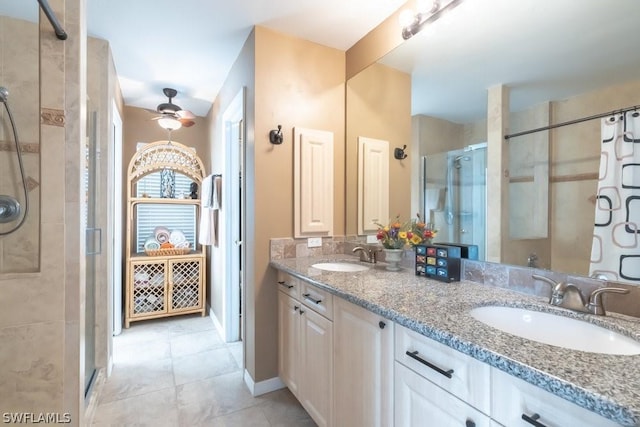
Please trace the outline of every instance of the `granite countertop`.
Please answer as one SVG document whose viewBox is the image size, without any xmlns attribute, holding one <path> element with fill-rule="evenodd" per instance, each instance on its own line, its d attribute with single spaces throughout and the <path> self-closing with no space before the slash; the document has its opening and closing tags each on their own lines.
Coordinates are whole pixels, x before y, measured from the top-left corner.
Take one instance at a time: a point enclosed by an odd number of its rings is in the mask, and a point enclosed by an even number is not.
<svg viewBox="0 0 640 427">
<path fill-rule="evenodd" d="M 329 292 L 517 377 L 625 426 L 640 426 L 640 355 L 630 356 L 598 354 L 571 350 L 535 342 L 499 331 L 473 318 L 468 312 L 475 307 L 489 305 L 520 307 L 559 314 L 584 320 L 618 331 L 640 341 L 640 319 L 619 315 L 595 316 L 550 306 L 547 299 L 468 281 L 445 283 L 417 276 L 409 268 L 399 272 L 386 271 L 383 264 L 365 264 L 371 269 L 360 272 L 328 272 L 311 267 L 313 263 L 343 261 L 359 262 L 357 258 L 347 255 L 327 255 L 319 257 L 272 260 L 270 266 L 312 283 Z"/>
</svg>

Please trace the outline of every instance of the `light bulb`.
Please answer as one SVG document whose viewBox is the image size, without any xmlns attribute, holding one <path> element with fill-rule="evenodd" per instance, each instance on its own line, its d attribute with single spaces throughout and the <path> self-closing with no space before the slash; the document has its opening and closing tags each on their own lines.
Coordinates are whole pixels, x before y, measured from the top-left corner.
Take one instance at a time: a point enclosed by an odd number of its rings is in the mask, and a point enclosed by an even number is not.
<svg viewBox="0 0 640 427">
<path fill-rule="evenodd" d="M 399 23 L 402 28 L 405 28 L 411 25 L 414 21 L 414 14 L 412 10 L 406 9 L 400 13 L 399 18 Z"/>
<path fill-rule="evenodd" d="M 178 120 L 172 117 L 164 117 L 158 120 L 158 124 L 163 128 L 171 131 L 179 129 L 182 127 L 182 123 Z"/>
</svg>

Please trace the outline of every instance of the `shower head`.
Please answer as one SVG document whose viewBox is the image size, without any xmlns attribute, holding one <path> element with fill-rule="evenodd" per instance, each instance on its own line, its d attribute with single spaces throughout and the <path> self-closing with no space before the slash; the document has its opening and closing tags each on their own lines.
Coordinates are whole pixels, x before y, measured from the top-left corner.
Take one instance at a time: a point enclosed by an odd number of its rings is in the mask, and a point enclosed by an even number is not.
<svg viewBox="0 0 640 427">
<path fill-rule="evenodd" d="M 461 162 L 461 160 L 468 161 L 472 160 L 470 156 L 460 155 L 458 156 L 456 156 L 453 160 L 454 167 L 458 168 L 458 169 L 462 167 Z"/>
<path fill-rule="evenodd" d="M 1 87 L 0 85 L 0 102 L 5 103 L 7 100 L 9 93 L 9 92 L 5 87 Z"/>
</svg>

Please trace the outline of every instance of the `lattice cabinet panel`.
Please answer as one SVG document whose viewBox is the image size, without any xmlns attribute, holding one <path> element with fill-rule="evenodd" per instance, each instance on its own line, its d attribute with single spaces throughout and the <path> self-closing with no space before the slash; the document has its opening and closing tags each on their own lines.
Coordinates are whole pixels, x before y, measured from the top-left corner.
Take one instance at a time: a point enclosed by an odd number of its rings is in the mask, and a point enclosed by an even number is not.
<svg viewBox="0 0 640 427">
<path fill-rule="evenodd" d="M 130 308 L 130 314 L 132 317 L 151 314 L 163 313 L 167 313 L 167 289 L 166 262 L 152 261 L 154 262 L 143 261 L 132 263 L 132 279 L 133 287 L 132 304 Z"/>
<path fill-rule="evenodd" d="M 202 274 L 202 263 L 200 259 L 188 259 L 190 260 L 170 261 L 170 284 L 171 310 L 182 310 L 202 307 L 203 301 L 200 286 Z"/>
</svg>

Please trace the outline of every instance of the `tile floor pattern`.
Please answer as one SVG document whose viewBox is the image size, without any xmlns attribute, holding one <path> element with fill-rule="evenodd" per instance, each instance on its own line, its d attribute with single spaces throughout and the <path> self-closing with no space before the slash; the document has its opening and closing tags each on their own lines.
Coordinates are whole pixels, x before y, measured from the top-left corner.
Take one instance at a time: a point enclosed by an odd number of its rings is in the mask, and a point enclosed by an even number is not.
<svg viewBox="0 0 640 427">
<path fill-rule="evenodd" d="M 112 375 L 106 381 L 100 394 L 92 426 L 160 426 L 175 427 L 190 426 L 251 427 L 300 427 L 316 425 L 289 391 L 284 389 L 253 398 L 245 385 L 242 374 L 242 343 L 224 343 L 220 338 L 210 318 L 194 315 L 134 323 L 120 335 L 114 338 L 114 366 Z"/>
</svg>

